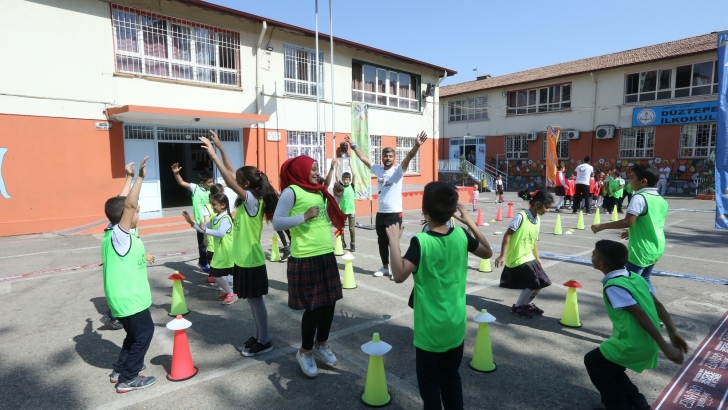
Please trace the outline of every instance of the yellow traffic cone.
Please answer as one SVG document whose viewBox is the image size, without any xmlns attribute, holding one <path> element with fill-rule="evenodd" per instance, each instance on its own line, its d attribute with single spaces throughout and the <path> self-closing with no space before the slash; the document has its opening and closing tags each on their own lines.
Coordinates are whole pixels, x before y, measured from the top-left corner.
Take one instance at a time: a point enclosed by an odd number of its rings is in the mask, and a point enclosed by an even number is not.
<svg viewBox="0 0 728 410">
<path fill-rule="evenodd" d="M 562 227 L 560 215 L 557 215 L 556 224 L 554 230 L 554 235 L 562 235 Z"/>
<path fill-rule="evenodd" d="M 600 211 L 598 207 L 597 207 L 595 211 L 594 222 L 593 220 L 593 225 L 597 225 L 600 224 Z"/>
<path fill-rule="evenodd" d="M 477 315 L 473 320 L 479 323 L 473 356 L 469 366 L 476 371 L 487 373 L 495 371 L 497 367 L 493 360 L 492 350 L 489 327 L 489 322 L 494 322 L 496 318 L 483 309 L 481 313 Z"/>
<path fill-rule="evenodd" d="M 356 258 L 348 252 L 341 258 L 345 260 L 344 279 L 343 277 L 342 288 L 345 289 L 353 289 L 357 288 L 353 271 L 353 265 L 352 261 Z"/>
<path fill-rule="evenodd" d="M 559 321 L 561 325 L 574 328 L 578 328 L 582 326 L 579 316 L 576 288 L 581 288 L 582 286 L 574 280 L 570 280 L 563 285 L 568 287 L 567 294 L 562 317 Z"/>
<path fill-rule="evenodd" d="M 335 240 L 334 255 L 339 256 L 340 256 L 344 255 L 342 242 L 342 238 L 338 230 L 335 236 Z"/>
<path fill-rule="evenodd" d="M 392 346 L 384 342 L 380 341 L 380 337 L 378 333 L 373 333 L 373 340 L 361 346 L 362 351 L 370 356 L 369 361 L 364 393 L 362 394 L 361 399 L 362 403 L 371 407 L 383 407 L 391 402 L 391 397 L 388 391 L 383 361 L 383 355 L 387 353 L 391 350 Z"/>
<path fill-rule="evenodd" d="M 617 206 L 615 205 L 612 212 L 611 221 L 613 222 L 618 221 L 618 217 Z"/>
<path fill-rule="evenodd" d="M 479 272 L 483 272 L 488 273 L 492 272 L 491 262 L 490 259 L 481 259 L 479 268 Z"/>
<path fill-rule="evenodd" d="M 583 214 L 583 210 L 582 212 L 580 209 L 578 217 L 577 228 L 575 229 L 584 230 L 585 228 Z"/>
<path fill-rule="evenodd" d="M 274 234 L 271 240 L 272 240 L 272 246 L 270 256 L 270 261 L 272 262 L 281 261 L 280 252 L 279 253 L 278 242 L 278 238 L 277 234 L 274 233 Z"/>
<path fill-rule="evenodd" d="M 186 303 L 182 286 L 181 281 L 186 278 L 177 271 L 167 279 L 173 280 L 171 308 L 168 316 L 176 317 L 178 315 L 185 315 L 189 313 Z"/>
</svg>

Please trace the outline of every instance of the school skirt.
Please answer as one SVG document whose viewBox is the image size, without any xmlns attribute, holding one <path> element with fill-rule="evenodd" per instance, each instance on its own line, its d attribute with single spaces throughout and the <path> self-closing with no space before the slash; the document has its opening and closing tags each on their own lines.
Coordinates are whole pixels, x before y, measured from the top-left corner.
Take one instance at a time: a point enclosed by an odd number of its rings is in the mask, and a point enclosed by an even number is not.
<svg viewBox="0 0 728 410">
<path fill-rule="evenodd" d="M 504 192 L 503 187 L 502 185 L 496 185 L 496 194 L 499 195 L 503 195 Z"/>
<path fill-rule="evenodd" d="M 555 195 L 558 196 L 565 196 L 565 190 L 563 186 L 556 186 L 555 189 Z"/>
<path fill-rule="evenodd" d="M 288 286 L 288 306 L 295 310 L 312 310 L 324 306 L 330 306 L 343 297 L 337 261 L 333 252 L 322 255 L 302 258 L 297 258 L 292 256 L 288 258 L 287 272 Z"/>
<path fill-rule="evenodd" d="M 232 267 L 226 268 L 217 268 L 211 267 L 210 269 L 209 276 L 214 277 L 212 278 L 223 277 L 227 277 L 227 276 L 232 274 L 233 273 L 233 269 Z"/>
<path fill-rule="evenodd" d="M 500 283 L 500 287 L 511 289 L 533 289 L 531 290 L 541 289 L 550 286 L 552 283 L 546 274 L 540 262 L 533 260 L 512 268 L 505 266 L 501 275 Z"/>
<path fill-rule="evenodd" d="M 268 294 L 269 286 L 266 265 L 264 264 L 258 267 L 246 268 L 240 267 L 236 265 L 232 268 L 233 274 L 233 291 L 237 294 L 239 298 L 257 298 Z"/>
</svg>

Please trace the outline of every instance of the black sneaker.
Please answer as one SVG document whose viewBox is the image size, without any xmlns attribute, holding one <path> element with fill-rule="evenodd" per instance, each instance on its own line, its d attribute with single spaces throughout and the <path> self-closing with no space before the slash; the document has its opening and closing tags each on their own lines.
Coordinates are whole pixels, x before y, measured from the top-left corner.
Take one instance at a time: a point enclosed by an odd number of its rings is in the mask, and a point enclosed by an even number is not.
<svg viewBox="0 0 728 410">
<path fill-rule="evenodd" d="M 257 341 L 257 339 L 253 336 L 252 336 L 247 340 L 246 340 L 242 346 L 237 347 L 238 351 L 242 352 L 249 349 L 253 347 L 253 346 Z"/>
<path fill-rule="evenodd" d="M 531 314 L 538 315 L 543 315 L 544 311 L 536 306 L 535 304 L 531 303 L 532 304 L 525 305 L 525 306 Z"/>
<path fill-rule="evenodd" d="M 286 260 L 290 255 L 290 247 L 288 246 L 286 246 L 282 248 L 281 261 Z"/>
<path fill-rule="evenodd" d="M 355 252 L 356 250 L 356 248 L 354 244 L 352 244 L 350 248 L 350 252 Z"/>
<path fill-rule="evenodd" d="M 532 315 L 529 310 L 527 306 L 521 306 L 517 307 L 514 305 L 512 305 L 511 312 L 513 314 L 519 316 L 523 318 L 528 319 L 532 318 Z"/>
<path fill-rule="evenodd" d="M 248 350 L 241 351 L 242 356 L 251 357 L 268 352 L 273 351 L 272 345 L 270 341 L 264 345 L 256 341 L 254 345 Z"/>
<path fill-rule="evenodd" d="M 106 327 L 112 330 L 118 330 L 123 328 L 123 326 L 119 320 L 115 319 L 111 319 L 108 315 L 104 315 L 100 320 Z"/>
</svg>

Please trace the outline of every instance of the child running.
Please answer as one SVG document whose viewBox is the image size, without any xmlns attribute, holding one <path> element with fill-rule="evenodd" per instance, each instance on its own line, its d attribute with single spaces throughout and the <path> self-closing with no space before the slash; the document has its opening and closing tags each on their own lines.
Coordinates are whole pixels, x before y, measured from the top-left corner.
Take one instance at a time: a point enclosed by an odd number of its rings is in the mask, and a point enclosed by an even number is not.
<svg viewBox="0 0 728 410">
<path fill-rule="evenodd" d="M 204 219 L 204 206 L 209 203 L 210 188 L 213 184 L 213 175 L 209 172 L 205 171 L 198 173 L 199 184 L 188 183 L 181 177 L 180 172 L 182 168 L 178 163 L 173 163 L 171 168 L 177 183 L 182 187 L 189 190 L 192 194 L 192 201 L 194 222 L 199 225 L 203 225 L 207 223 Z M 210 270 L 209 262 L 207 259 L 207 247 L 205 244 L 205 235 L 197 231 L 197 239 L 199 254 L 198 266 L 207 274 Z"/>
<path fill-rule="evenodd" d="M 543 315 L 544 311 L 532 303 L 542 288 L 549 287 L 551 283 L 542 266 L 538 253 L 537 240 L 540 227 L 540 216 L 545 214 L 553 203 L 553 198 L 550 193 L 537 190 L 530 194 L 529 209 L 518 213 L 511 222 L 504 236 L 501 247 L 501 253 L 495 261 L 495 266 L 499 267 L 505 264 L 500 281 L 500 287 L 511 289 L 522 289 L 520 296 L 511 309 L 511 313 L 529 320 L 534 315 Z"/>
<path fill-rule="evenodd" d="M 302 346 L 296 353 L 296 358 L 304 374 L 312 378 L 318 376 L 318 370 L 314 356 L 332 367 L 338 363 L 328 343 L 328 339 L 335 311 L 335 302 L 343 297 L 337 262 L 333 252 L 331 237 L 331 223 L 338 230 L 343 230 L 345 217 L 324 185 L 319 184 L 319 164 L 311 157 L 302 155 L 287 160 L 283 163 L 280 174 L 282 193 L 273 220 L 274 230 L 290 229 L 292 234 L 291 255 L 288 260 L 287 272 L 288 286 L 288 306 L 295 310 L 304 310 L 301 326 Z"/>
<path fill-rule="evenodd" d="M 248 300 L 253 316 L 256 328 L 255 333 L 238 349 L 243 356 L 251 357 L 271 351 L 272 347 L 269 331 L 267 310 L 262 296 L 268 294 L 269 286 L 265 255 L 260 243 L 264 217 L 270 221 L 278 201 L 278 196 L 263 172 L 252 166 L 244 166 L 235 170 L 216 133 L 210 130 L 211 139 L 220 151 L 222 161 L 217 155 L 210 141 L 204 137 L 200 138 L 211 159 L 215 162 L 228 187 L 238 195 L 235 205 L 236 209 L 233 231 L 233 291 L 237 296 Z"/>
<path fill-rule="evenodd" d="M 613 326 L 611 337 L 584 356 L 584 363 L 592 383 L 601 395 L 601 400 L 607 410 L 642 410 L 651 409 L 650 405 L 625 373 L 626 367 L 640 374 L 644 369 L 658 368 L 658 354 L 661 350 L 668 359 L 677 364 L 683 364 L 683 354 L 688 352 L 688 344 L 678 332 L 665 308 L 657 298 L 646 281 L 640 276 L 623 268 L 628 259 L 628 250 L 623 244 L 613 241 L 601 240 L 596 242 L 591 258 L 593 267 L 603 273 L 603 298 L 608 316 Z M 661 335 L 658 319 L 663 321 L 672 345 L 668 344 Z"/>
<path fill-rule="evenodd" d="M 385 228 L 390 242 L 390 257 L 392 273 L 396 283 L 403 283 L 412 273 L 415 284 L 413 293 L 414 323 L 414 344 L 416 348 L 416 372 L 419 389 L 424 409 L 463 409 L 462 383 L 458 370 L 462 360 L 467 317 L 465 292 L 468 268 L 468 252 L 485 259 L 492 257 L 492 251 L 487 241 L 470 218 L 464 205 L 458 204 L 458 192 L 452 185 L 445 182 L 436 181 L 425 185 L 422 206 L 428 229 L 412 238 L 406 254 L 402 258 L 399 243 L 404 228 L 399 224 Z M 475 236 L 470 236 L 463 228 L 447 226 L 453 216 L 468 226 Z"/>
</svg>

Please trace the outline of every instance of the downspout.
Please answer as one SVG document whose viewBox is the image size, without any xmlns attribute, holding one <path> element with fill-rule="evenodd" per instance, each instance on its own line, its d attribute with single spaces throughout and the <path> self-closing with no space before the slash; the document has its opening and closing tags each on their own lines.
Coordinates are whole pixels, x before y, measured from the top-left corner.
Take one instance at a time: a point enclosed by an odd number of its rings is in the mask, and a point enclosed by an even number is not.
<svg viewBox="0 0 728 410">
<path fill-rule="evenodd" d="M 262 111 L 262 103 L 259 101 L 262 96 L 260 80 L 260 73 L 259 50 L 261 49 L 263 40 L 267 29 L 267 23 L 263 20 L 261 31 L 255 50 L 256 69 L 255 94 L 256 114 L 260 115 Z M 264 142 L 262 141 L 261 128 L 261 123 L 258 123 L 256 131 L 257 147 L 257 166 L 260 168 L 263 164 L 262 151 Z"/>
<path fill-rule="evenodd" d="M 590 139 L 589 148 L 589 156 L 592 157 L 593 142 L 595 137 L 594 133 L 595 127 L 596 106 L 597 102 L 597 82 L 592 72 L 590 72 L 590 76 L 594 84 L 594 92 L 593 107 L 592 124 L 591 131 L 592 135 Z"/>
<path fill-rule="evenodd" d="M 438 156 L 441 143 L 439 140 L 436 128 L 438 124 L 438 120 L 437 122 L 435 113 L 439 115 L 440 108 L 439 99 L 439 90 L 441 82 L 445 80 L 449 74 L 445 70 L 443 77 L 439 78 L 437 84 L 437 89 L 434 91 L 437 95 L 437 104 L 435 104 L 435 95 L 433 95 L 433 102 L 432 106 L 433 114 L 433 158 L 433 181 L 437 181 L 439 175 Z M 437 150 L 434 149 L 434 144 L 437 144 Z"/>
</svg>

